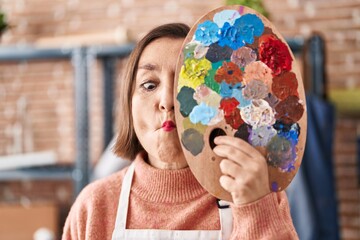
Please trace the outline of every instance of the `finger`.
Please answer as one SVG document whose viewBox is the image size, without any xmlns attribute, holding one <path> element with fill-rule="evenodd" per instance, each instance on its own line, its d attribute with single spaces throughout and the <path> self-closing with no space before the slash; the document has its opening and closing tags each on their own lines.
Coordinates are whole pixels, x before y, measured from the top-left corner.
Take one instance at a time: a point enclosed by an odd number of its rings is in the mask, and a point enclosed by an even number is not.
<svg viewBox="0 0 360 240">
<path fill-rule="evenodd" d="M 237 186 L 242 185 L 242 186 L 246 185 L 246 186 L 250 185 L 256 181 L 258 179 L 256 171 L 255 171 L 247 166 L 244 167 L 240 166 L 234 162 L 226 159 L 224 159 L 220 164 L 220 166 L 221 170 L 224 175 L 224 176 L 228 176 L 234 180 L 234 184 Z"/>
<path fill-rule="evenodd" d="M 257 150 L 251 145 L 245 141 L 239 138 L 228 136 L 218 136 L 214 139 L 214 143 L 217 145 L 225 144 L 226 145 L 232 146 L 239 149 L 244 152 L 251 156 L 260 154 L 261 153 Z"/>
<path fill-rule="evenodd" d="M 213 150 L 215 154 L 221 157 L 234 161 L 240 165 L 248 164 L 252 164 L 250 163 L 255 161 L 253 161 L 253 158 L 246 153 L 238 149 L 231 146 L 225 145 L 217 145 Z"/>
<path fill-rule="evenodd" d="M 228 176 L 224 175 L 222 176 L 221 176 L 219 180 L 220 184 L 224 189 L 230 193 L 235 192 L 236 192 L 236 183 L 234 179 Z"/>
<path fill-rule="evenodd" d="M 227 175 L 235 179 L 236 178 L 239 176 L 242 170 L 241 166 L 234 162 L 234 161 L 226 159 L 225 159 L 220 162 L 220 166 L 221 172 L 225 175 Z"/>
</svg>

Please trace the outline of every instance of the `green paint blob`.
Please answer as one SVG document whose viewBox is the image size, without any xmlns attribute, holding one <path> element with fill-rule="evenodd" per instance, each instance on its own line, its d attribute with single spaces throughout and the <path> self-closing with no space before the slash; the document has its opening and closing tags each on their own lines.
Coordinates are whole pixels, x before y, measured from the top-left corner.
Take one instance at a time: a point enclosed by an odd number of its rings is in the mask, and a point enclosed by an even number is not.
<svg viewBox="0 0 360 240">
<path fill-rule="evenodd" d="M 218 61 L 220 62 L 212 63 L 212 69 L 208 71 L 208 73 L 206 77 L 205 78 L 205 85 L 217 93 L 220 93 L 220 84 L 216 82 L 214 78 L 217 70 L 219 68 L 222 66 L 223 61 Z"/>
<path fill-rule="evenodd" d="M 203 134 L 199 133 L 196 129 L 190 128 L 191 129 L 187 129 L 182 133 L 181 138 L 181 142 L 185 148 L 186 149 L 191 152 L 192 155 L 195 156 L 199 154 L 202 150 L 204 146 Z"/>
<path fill-rule="evenodd" d="M 180 113 L 181 113 L 183 117 L 185 117 L 189 116 L 189 115 L 195 106 L 197 106 L 197 102 L 193 99 L 193 95 L 195 92 L 195 90 L 189 87 L 183 86 L 177 96 L 177 100 L 179 101 L 180 107 Z"/>
</svg>

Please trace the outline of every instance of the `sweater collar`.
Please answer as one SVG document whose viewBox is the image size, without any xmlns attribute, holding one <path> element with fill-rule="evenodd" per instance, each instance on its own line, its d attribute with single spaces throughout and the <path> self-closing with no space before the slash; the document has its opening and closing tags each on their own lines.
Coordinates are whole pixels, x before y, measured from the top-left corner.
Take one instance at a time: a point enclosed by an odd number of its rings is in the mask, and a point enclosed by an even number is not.
<svg viewBox="0 0 360 240">
<path fill-rule="evenodd" d="M 132 194 L 134 194 L 146 201 L 161 203 L 177 203 L 186 202 L 199 197 L 208 193 L 198 182 L 188 167 L 183 169 L 175 170 L 156 169 L 144 161 L 144 154 L 138 154 L 135 160 L 135 172 L 131 188 Z"/>
</svg>

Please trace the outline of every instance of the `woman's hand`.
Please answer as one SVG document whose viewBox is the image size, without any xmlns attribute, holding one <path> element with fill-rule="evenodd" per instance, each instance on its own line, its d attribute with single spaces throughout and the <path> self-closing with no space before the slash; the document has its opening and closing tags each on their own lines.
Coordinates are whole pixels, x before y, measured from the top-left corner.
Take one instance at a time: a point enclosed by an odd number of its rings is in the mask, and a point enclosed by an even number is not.
<svg viewBox="0 0 360 240">
<path fill-rule="evenodd" d="M 220 177 L 220 184 L 225 190 L 231 193 L 235 205 L 241 205 L 255 201 L 270 193 L 268 175 L 268 170 L 266 160 L 262 154 L 252 146 L 243 140 L 239 138 L 228 136 L 219 136 L 214 139 L 215 144 L 217 145 L 213 150 L 217 155 L 224 158 L 220 164 L 220 169 L 224 175 Z"/>
</svg>

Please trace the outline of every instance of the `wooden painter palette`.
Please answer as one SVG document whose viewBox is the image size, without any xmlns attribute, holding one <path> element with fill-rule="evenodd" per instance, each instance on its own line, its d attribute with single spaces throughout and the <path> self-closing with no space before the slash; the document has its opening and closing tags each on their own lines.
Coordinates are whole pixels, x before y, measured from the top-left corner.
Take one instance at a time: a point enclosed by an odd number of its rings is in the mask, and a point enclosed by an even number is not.
<svg viewBox="0 0 360 240">
<path fill-rule="evenodd" d="M 221 7 L 210 12 L 201 18 L 191 29 L 185 40 L 177 66 L 175 82 L 175 114 L 178 133 L 185 156 L 190 168 L 201 185 L 213 195 L 220 199 L 232 201 L 230 194 L 220 186 L 219 179 L 222 174 L 218 165 L 222 159 L 213 152 L 214 145 L 213 140 L 217 135 L 227 135 L 242 138 L 260 151 L 267 160 L 270 187 L 271 191 L 282 191 L 287 187 L 297 172 L 301 162 L 304 150 L 306 135 L 306 104 L 302 79 L 293 54 L 283 38 L 270 21 L 252 9 L 237 5 Z"/>
</svg>

